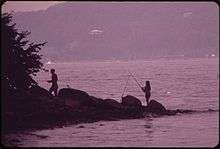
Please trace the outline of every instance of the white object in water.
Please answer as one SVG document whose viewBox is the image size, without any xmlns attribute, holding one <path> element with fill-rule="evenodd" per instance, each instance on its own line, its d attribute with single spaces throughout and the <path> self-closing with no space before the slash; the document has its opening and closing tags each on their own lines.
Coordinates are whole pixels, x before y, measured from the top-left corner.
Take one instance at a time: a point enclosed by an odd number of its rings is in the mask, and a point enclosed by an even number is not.
<svg viewBox="0 0 220 149">
<path fill-rule="evenodd" d="M 51 64 L 51 61 L 49 61 L 45 64 Z"/>
<path fill-rule="evenodd" d="M 192 12 L 186 12 L 182 14 L 184 15 L 183 16 L 184 18 L 189 17 L 192 15 Z"/>
</svg>

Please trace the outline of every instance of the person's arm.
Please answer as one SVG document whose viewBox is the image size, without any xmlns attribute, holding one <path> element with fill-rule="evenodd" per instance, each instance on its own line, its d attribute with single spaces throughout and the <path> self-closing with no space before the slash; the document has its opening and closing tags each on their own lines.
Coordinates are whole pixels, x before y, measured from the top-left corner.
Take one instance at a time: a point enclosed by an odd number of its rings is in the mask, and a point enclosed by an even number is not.
<svg viewBox="0 0 220 149">
<path fill-rule="evenodd" d="M 145 87 L 141 87 L 142 91 L 145 92 Z"/>
<path fill-rule="evenodd" d="M 53 77 L 52 75 L 52 79 L 47 81 L 48 83 L 52 83 L 53 81 Z"/>
<path fill-rule="evenodd" d="M 49 83 L 50 83 L 53 81 L 51 80 L 46 81 Z"/>
</svg>

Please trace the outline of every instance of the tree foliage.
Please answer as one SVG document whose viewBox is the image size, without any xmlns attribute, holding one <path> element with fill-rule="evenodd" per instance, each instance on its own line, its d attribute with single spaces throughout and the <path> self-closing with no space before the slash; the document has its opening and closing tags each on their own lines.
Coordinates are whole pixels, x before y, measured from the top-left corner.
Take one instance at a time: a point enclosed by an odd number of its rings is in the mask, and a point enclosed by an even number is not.
<svg viewBox="0 0 220 149">
<path fill-rule="evenodd" d="M 39 54 L 40 49 L 47 43 L 38 43 L 30 42 L 27 38 L 27 36 L 31 33 L 27 31 L 23 31 L 19 32 L 16 28 L 16 23 L 12 23 L 12 14 L 7 13 L 3 13 L 1 17 L 1 39 L 2 69 L 1 80 L 2 78 L 2 87 L 8 90 L 13 91 L 22 91 L 26 90 L 33 85 L 37 85 L 37 83 L 32 77 L 41 69 L 43 69 L 43 65 L 41 61 L 41 56 L 43 56 Z"/>
</svg>

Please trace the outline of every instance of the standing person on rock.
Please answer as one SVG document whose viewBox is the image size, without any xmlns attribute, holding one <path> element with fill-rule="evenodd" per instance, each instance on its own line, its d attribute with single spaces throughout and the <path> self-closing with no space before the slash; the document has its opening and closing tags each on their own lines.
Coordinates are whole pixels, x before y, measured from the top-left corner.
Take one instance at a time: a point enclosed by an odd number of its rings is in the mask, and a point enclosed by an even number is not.
<svg viewBox="0 0 220 149">
<path fill-rule="evenodd" d="M 52 79 L 47 81 L 48 83 L 52 83 L 52 85 L 50 89 L 49 90 L 50 93 L 52 94 L 53 91 L 56 97 L 57 96 L 58 84 L 57 85 L 58 78 L 56 72 L 55 74 L 55 69 L 51 69 L 50 71 L 52 76 Z"/>
<path fill-rule="evenodd" d="M 150 81 L 146 81 L 146 83 L 145 87 L 143 87 L 141 88 L 144 93 L 145 93 L 145 96 L 146 100 L 148 106 L 149 103 L 149 99 L 151 95 L 151 91 L 150 93 L 151 90 Z"/>
</svg>

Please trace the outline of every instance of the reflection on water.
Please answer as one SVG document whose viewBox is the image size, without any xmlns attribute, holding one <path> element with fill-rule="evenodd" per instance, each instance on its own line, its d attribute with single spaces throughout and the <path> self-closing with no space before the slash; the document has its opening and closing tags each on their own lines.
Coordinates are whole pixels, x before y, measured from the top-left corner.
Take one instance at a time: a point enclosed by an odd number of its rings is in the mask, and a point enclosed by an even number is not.
<svg viewBox="0 0 220 149">
<path fill-rule="evenodd" d="M 144 129 L 143 129 L 146 135 L 146 139 L 150 142 L 153 141 L 153 127 L 152 129 L 153 125 L 153 121 L 152 123 L 153 119 L 149 117 L 146 117 L 144 120 L 145 124 L 144 122 Z"/>
</svg>

